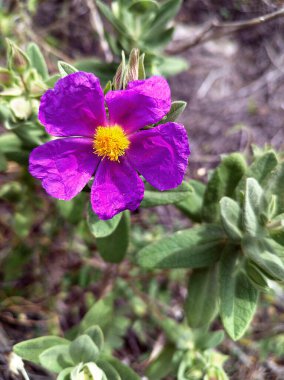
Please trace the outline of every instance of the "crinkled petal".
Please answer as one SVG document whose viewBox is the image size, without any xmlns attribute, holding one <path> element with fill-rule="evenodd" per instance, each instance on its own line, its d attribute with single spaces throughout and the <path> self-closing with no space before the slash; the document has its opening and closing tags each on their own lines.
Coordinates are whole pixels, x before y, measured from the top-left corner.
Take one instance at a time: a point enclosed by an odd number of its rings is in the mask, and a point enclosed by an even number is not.
<svg viewBox="0 0 284 380">
<path fill-rule="evenodd" d="M 109 91 L 106 96 L 106 101 L 109 110 L 110 124 L 118 124 L 122 126 L 128 134 L 148 125 L 156 123 L 162 119 L 169 111 L 171 106 L 171 95 L 169 86 L 167 82 L 163 77 L 154 76 L 148 79 L 130 82 L 126 90 L 114 91 Z"/>
<path fill-rule="evenodd" d="M 186 131 L 183 125 L 170 122 L 152 129 L 138 132 L 131 136 L 130 148 L 127 152 L 127 158 L 132 166 L 153 186 L 160 190 L 168 190 L 176 187 L 181 184 L 188 164 L 188 157 L 190 153 L 188 139 Z"/>
<path fill-rule="evenodd" d="M 70 200 L 80 192 L 88 182 L 95 171 L 100 159 L 93 153 L 92 140 L 85 138 L 64 138 L 48 142 L 34 149 L 30 155 L 29 166 L 29 170 L 32 175 L 42 181 L 42 185 L 48 194 L 56 198 L 64 200 Z"/>
<path fill-rule="evenodd" d="M 111 218 L 118 213 L 127 209 L 133 211 L 138 208 L 143 198 L 144 192 L 144 184 L 136 172 L 123 157 L 120 161 L 121 162 L 111 161 L 107 159 L 102 160 L 97 170 L 91 192 L 91 201 L 93 209 L 100 219 L 106 220 Z"/>
<path fill-rule="evenodd" d="M 48 133 L 54 136 L 85 136 L 89 137 L 93 136 L 97 126 L 106 124 L 106 116 L 104 104 L 104 95 L 100 85 L 99 79 L 94 75 L 90 73 L 80 72 L 76 72 L 64 77 L 57 82 L 54 89 L 50 89 L 42 96 L 39 111 L 39 119 L 46 129 Z"/>
</svg>

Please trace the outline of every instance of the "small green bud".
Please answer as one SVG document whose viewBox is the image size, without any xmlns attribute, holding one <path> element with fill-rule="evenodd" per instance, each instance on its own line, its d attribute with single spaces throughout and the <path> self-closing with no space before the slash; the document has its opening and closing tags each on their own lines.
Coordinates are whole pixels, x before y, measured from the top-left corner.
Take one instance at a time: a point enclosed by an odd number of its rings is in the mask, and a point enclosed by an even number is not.
<svg viewBox="0 0 284 380">
<path fill-rule="evenodd" d="M 24 72 L 30 65 L 30 61 L 28 57 L 22 49 L 17 46 L 14 42 L 9 39 L 6 39 L 6 40 L 8 47 L 7 52 L 7 56 L 8 68 L 17 72 L 20 74 L 24 73 Z"/>
<path fill-rule="evenodd" d="M 17 119 L 23 120 L 27 120 L 31 114 L 32 112 L 32 107 L 31 102 L 23 97 L 19 97 L 11 100 L 10 104 L 10 108 Z"/>
<path fill-rule="evenodd" d="M 0 67 L 0 86 L 9 86 L 12 82 L 12 76 L 11 72 L 7 69 L 2 67 Z"/>
</svg>

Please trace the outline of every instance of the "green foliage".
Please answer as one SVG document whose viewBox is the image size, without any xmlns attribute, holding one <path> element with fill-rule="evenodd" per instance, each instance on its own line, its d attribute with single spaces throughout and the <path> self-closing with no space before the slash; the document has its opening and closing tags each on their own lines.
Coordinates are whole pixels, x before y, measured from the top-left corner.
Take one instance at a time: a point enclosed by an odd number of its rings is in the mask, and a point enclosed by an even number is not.
<svg viewBox="0 0 284 380">
<path fill-rule="evenodd" d="M 183 58 L 169 57 L 162 55 L 162 51 L 171 40 L 175 28 L 169 25 L 180 9 L 182 2 L 181 0 L 168 0 L 164 1 L 142 0 L 121 1 L 113 2 L 110 7 L 101 1 L 97 0 L 96 3 L 101 13 L 107 21 L 111 24 L 115 31 L 115 35 L 105 31 L 106 38 L 113 53 L 116 57 L 120 55 L 120 51 L 124 50 L 128 55 L 134 47 L 147 54 L 147 62 L 145 62 L 146 70 L 147 74 L 173 75 L 187 69 L 187 63 Z M 144 76 L 144 71 L 140 77 Z"/>
<path fill-rule="evenodd" d="M 219 295 L 217 266 L 211 266 L 213 267 L 195 270 L 190 277 L 188 285 L 188 293 L 185 306 L 185 312 L 189 326 L 195 328 L 209 325 L 210 323 L 215 317 L 218 311 L 218 293 Z M 211 297 L 208 297 L 209 293 Z"/>
<path fill-rule="evenodd" d="M 24 359 L 43 366 L 50 371 L 58 374 L 57 379 L 72 380 L 78 380 L 83 378 L 95 380 L 138 380 L 139 376 L 132 370 L 110 355 L 104 354 L 104 338 L 103 333 L 99 326 L 95 325 L 96 321 L 100 321 L 105 325 L 105 318 L 110 316 L 110 304 L 108 299 L 104 299 L 95 304 L 91 310 L 86 315 L 80 324 L 78 329 L 79 335 L 71 342 L 65 339 L 51 336 L 42 337 L 22 342 L 14 346 L 14 352 Z"/>
<path fill-rule="evenodd" d="M 223 230 L 219 226 L 203 224 L 205 225 L 178 232 L 169 237 L 164 238 L 147 246 L 138 252 L 137 260 L 138 264 L 145 268 L 198 268 L 210 266 L 219 259 L 223 244 L 224 236 Z"/>
<path fill-rule="evenodd" d="M 283 181 L 283 163 L 279 161 L 276 153 L 270 149 L 258 155 L 248 167 L 242 154 L 236 153 L 226 156 L 212 174 L 206 186 L 195 181 L 189 182 L 194 191 L 176 205 L 180 209 L 193 221 L 198 221 L 200 225 L 187 230 L 177 232 L 152 243 L 138 252 L 137 261 L 140 266 L 151 269 L 160 268 L 206 268 L 194 270 L 189 279 L 188 295 L 185 310 L 189 324 L 193 327 L 209 324 L 219 310 L 225 330 L 233 340 L 239 339 L 246 331 L 252 319 L 256 309 L 259 291 L 269 292 L 273 281 L 284 282 L 284 233 L 283 200 L 284 196 Z"/>
</svg>

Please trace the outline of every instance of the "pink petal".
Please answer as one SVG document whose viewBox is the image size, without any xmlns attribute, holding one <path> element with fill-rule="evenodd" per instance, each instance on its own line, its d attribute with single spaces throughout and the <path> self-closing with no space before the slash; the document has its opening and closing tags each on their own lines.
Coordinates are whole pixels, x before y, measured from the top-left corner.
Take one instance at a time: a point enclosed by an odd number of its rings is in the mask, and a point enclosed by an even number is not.
<svg viewBox="0 0 284 380">
<path fill-rule="evenodd" d="M 109 91 L 106 96 L 106 101 L 109 110 L 110 124 L 118 124 L 124 128 L 128 134 L 148 125 L 159 122 L 169 111 L 171 106 L 171 97 L 169 85 L 163 77 L 154 76 L 148 79 L 130 82 L 126 90 L 114 91 Z"/>
<path fill-rule="evenodd" d="M 94 212 L 98 215 L 100 219 L 106 220 L 111 218 L 118 213 L 127 209 L 132 211 L 138 208 L 143 198 L 144 192 L 144 186 L 143 182 L 135 171 L 124 158 L 120 158 L 120 162 L 111 161 L 107 159 L 102 160 L 98 168 L 92 188 L 91 193 L 91 201 Z"/>
<path fill-rule="evenodd" d="M 176 187 L 180 185 L 183 179 L 187 167 L 189 154 L 190 154 L 188 138 L 185 128 L 180 124 L 169 122 L 152 129 L 138 132 L 131 136 L 130 148 L 127 152 L 127 158 L 132 166 L 153 186 L 160 190 L 168 190 Z"/>
<path fill-rule="evenodd" d="M 89 137 L 93 136 L 97 126 L 106 124 L 106 117 L 104 105 L 104 95 L 100 85 L 99 79 L 91 73 L 77 72 L 66 76 L 57 82 L 54 89 L 48 90 L 42 97 L 39 112 L 39 119 L 45 127 L 47 132 L 54 136 L 85 136 Z"/>
<path fill-rule="evenodd" d="M 70 200 L 80 192 L 88 182 L 94 173 L 99 162 L 99 158 L 93 153 L 92 140 L 85 138 L 65 138 L 48 142 L 34 149 L 30 155 L 29 170 L 32 175 L 42 181 L 42 185 L 48 194 L 56 198 L 64 200 Z"/>
</svg>

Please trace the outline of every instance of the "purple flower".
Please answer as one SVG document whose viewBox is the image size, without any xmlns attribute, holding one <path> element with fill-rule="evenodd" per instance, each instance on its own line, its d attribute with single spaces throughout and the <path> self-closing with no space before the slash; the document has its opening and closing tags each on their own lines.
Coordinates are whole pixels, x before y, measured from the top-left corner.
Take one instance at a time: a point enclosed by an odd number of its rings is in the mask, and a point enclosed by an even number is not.
<svg viewBox="0 0 284 380">
<path fill-rule="evenodd" d="M 108 219 L 126 209 L 135 210 L 143 199 L 144 185 L 139 173 L 153 186 L 160 190 L 167 190 L 177 187 L 182 181 L 187 165 L 189 153 L 188 138 L 184 127 L 172 121 L 147 130 L 140 130 L 145 126 L 159 122 L 169 112 L 171 104 L 170 89 L 164 78 L 155 76 L 148 79 L 130 82 L 126 90 L 112 91 L 108 92 L 105 97 L 99 83 L 99 79 L 92 74 L 83 72 L 76 72 L 59 80 L 53 90 L 49 90 L 42 96 L 39 114 L 39 119 L 50 135 L 62 138 L 50 141 L 34 149 L 31 154 L 29 169 L 31 174 L 42 181 L 42 185 L 48 194 L 61 200 L 70 200 L 82 190 L 95 173 L 95 176 L 91 191 L 91 202 L 94 212 L 102 219 Z M 105 102 L 108 109 L 108 117 L 105 110 Z"/>
</svg>

